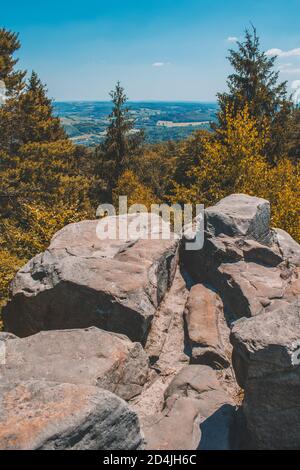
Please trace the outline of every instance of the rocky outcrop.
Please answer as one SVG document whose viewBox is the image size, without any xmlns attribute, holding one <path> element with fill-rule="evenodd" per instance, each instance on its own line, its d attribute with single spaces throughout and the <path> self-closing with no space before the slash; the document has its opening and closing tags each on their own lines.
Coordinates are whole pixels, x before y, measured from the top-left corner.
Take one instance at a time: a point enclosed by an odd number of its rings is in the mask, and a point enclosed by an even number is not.
<svg viewBox="0 0 300 470">
<path fill-rule="evenodd" d="M 59 384 L 51 382 L 28 380 L 30 381 L 18 382 L 0 383 L 0 449 L 5 450 L 113 450 L 119 449 L 128 450 L 141 448 L 143 442 L 136 414 L 130 410 L 125 402 L 110 392 L 91 386 L 68 384 Z"/>
<path fill-rule="evenodd" d="M 164 394 L 164 403 L 161 413 L 148 417 L 143 426 L 147 449 L 174 450 L 227 450 L 232 448 L 232 431 L 234 422 L 235 408 L 234 403 L 224 391 L 217 378 L 217 373 L 209 367 L 197 365 L 190 365 L 182 369 L 169 385 Z"/>
<path fill-rule="evenodd" d="M 148 358 L 140 343 L 133 343 L 127 338 L 123 336 L 106 332 L 93 327 L 88 329 L 52 331 L 45 331 L 29 337 L 23 338 L 12 337 L 5 345 L 2 350 L 2 365 L 0 365 L 0 379 L 12 382 L 18 382 L 26 380 L 45 380 L 53 382 L 92 385 L 111 391 L 126 400 L 131 399 L 140 393 L 148 378 L 149 364 Z"/>
<path fill-rule="evenodd" d="M 231 358 L 231 348 L 228 340 L 230 331 L 224 319 L 223 305 L 220 298 L 215 292 L 201 284 L 196 284 L 190 291 L 186 307 L 185 316 L 187 328 L 188 342 L 190 348 L 191 362 L 195 364 L 204 364 L 209 365 L 215 368 L 229 367 Z"/>
<path fill-rule="evenodd" d="M 193 360 L 190 347 L 190 338 L 184 334 L 184 315 L 186 308 L 186 302 L 191 295 L 186 286 L 181 272 L 177 270 L 173 284 L 157 312 L 145 347 L 152 364 L 152 373 L 149 377 L 149 383 L 144 388 L 143 392 L 131 402 L 132 408 L 137 412 L 145 438 L 146 449 L 163 449 L 172 450 L 189 449 L 195 450 L 199 448 L 215 449 L 232 448 L 232 441 L 231 436 L 235 423 L 235 399 L 230 397 L 231 393 L 235 398 L 236 392 L 230 371 L 215 371 L 209 367 L 197 365 L 188 366 Z M 197 310 L 198 315 L 206 317 L 207 311 Z M 229 339 L 229 332 L 225 324 L 225 330 L 228 335 L 227 342 L 230 350 Z M 215 304 L 211 307 L 208 303 L 204 306 L 213 311 Z M 212 359 L 211 366 L 216 366 Z M 218 340 L 221 346 L 221 335 Z M 197 289 L 192 289 L 196 295 Z M 206 287 L 201 286 L 204 292 Z M 176 399 L 170 399 L 176 395 Z M 199 426 L 203 427 L 203 433 Z"/>
<path fill-rule="evenodd" d="M 282 302 L 273 310 L 252 318 L 239 320 L 233 327 L 231 339 L 234 348 L 233 357 L 233 364 L 238 382 L 245 391 L 243 409 L 246 419 L 248 431 L 252 440 L 252 447 L 263 449 L 299 449 L 300 445 L 300 301 L 291 304 Z"/>
<path fill-rule="evenodd" d="M 243 195 L 232 195 L 205 211 L 205 240 L 203 249 L 195 252 L 182 251 L 182 258 L 190 275 L 195 281 L 209 283 L 220 295 L 225 305 L 225 316 L 228 324 L 232 326 L 231 340 L 233 347 L 233 365 L 239 385 L 244 389 L 244 399 L 242 409 L 245 418 L 247 438 L 243 444 L 246 447 L 266 449 L 299 448 L 300 442 L 299 414 L 300 378 L 299 372 L 300 322 L 300 281 L 299 277 L 300 247 L 285 231 L 270 228 L 270 207 L 267 201 Z M 201 335 L 201 329 L 196 328 L 197 335 Z M 203 297 L 195 302 L 203 302 Z"/>
<path fill-rule="evenodd" d="M 105 240 L 98 238 L 98 221 L 87 221 L 70 225 L 54 236 L 49 248 L 19 271 L 12 285 L 12 296 L 4 314 L 6 333 L 0 334 L 0 448 L 77 448 L 134 449 L 143 446 L 148 449 L 186 450 L 249 448 L 270 449 L 294 449 L 300 447 L 300 247 L 286 232 L 270 228 L 270 204 L 262 199 L 236 194 L 205 210 L 205 233 L 203 249 L 196 251 L 186 249 L 185 241 L 193 242 L 193 226 L 202 227 L 199 218 L 185 230 L 178 263 L 178 241 L 173 237 L 168 240 L 161 239 L 162 220 L 144 214 L 140 220 L 143 232 L 132 234 L 125 239 Z M 119 233 L 127 222 L 138 225 L 138 214 L 103 219 L 109 232 L 115 220 Z M 149 240 L 149 232 L 155 233 L 157 239 Z"/>
<path fill-rule="evenodd" d="M 225 304 L 225 308 L 231 320 L 246 317 L 254 316 L 262 313 L 279 299 L 285 299 L 289 287 L 294 278 L 295 269 L 298 265 L 300 256 L 300 247 L 289 235 L 282 231 L 270 229 L 270 206 L 268 202 L 262 199 L 248 196 L 235 194 L 224 199 L 214 207 L 205 210 L 205 240 L 203 249 L 196 251 L 182 251 L 182 257 L 187 270 L 195 280 L 208 283 L 216 289 Z"/>
<path fill-rule="evenodd" d="M 178 240 L 151 240 L 148 235 L 153 232 L 158 238 L 163 221 L 157 216 L 133 215 L 108 218 L 106 228 L 109 235 L 116 225 L 117 234 L 129 227 L 126 239 L 99 239 L 99 221 L 86 221 L 69 225 L 54 236 L 48 249 L 34 258 L 18 272 L 11 286 L 12 297 L 3 314 L 5 329 L 22 337 L 31 335 L 43 330 L 82 328 L 93 326 L 103 329 L 127 335 L 131 340 L 145 342 L 151 322 L 156 310 L 172 282 L 177 262 Z M 131 237 L 129 228 L 141 225 L 140 235 L 134 233 Z"/>
</svg>

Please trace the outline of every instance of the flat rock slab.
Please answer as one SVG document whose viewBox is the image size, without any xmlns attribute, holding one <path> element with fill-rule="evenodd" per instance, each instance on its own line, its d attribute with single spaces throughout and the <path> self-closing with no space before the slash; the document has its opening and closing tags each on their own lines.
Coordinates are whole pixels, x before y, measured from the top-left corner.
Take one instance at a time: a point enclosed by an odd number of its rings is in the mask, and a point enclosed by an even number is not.
<svg viewBox="0 0 300 470">
<path fill-rule="evenodd" d="M 143 445 L 137 415 L 129 409 L 126 403 L 115 395 L 105 390 L 90 386 L 67 384 L 57 384 L 52 382 L 34 380 L 17 383 L 0 383 L 0 450 L 125 450 L 138 449 Z"/>
<path fill-rule="evenodd" d="M 172 282 L 177 263 L 178 242 L 172 234 L 170 239 L 149 239 L 153 236 L 160 237 L 161 218 L 146 214 L 133 214 L 133 215 L 108 218 L 107 223 L 108 236 L 112 236 L 109 229 L 116 223 L 119 230 L 126 224 L 130 223 L 137 225 L 140 219 L 146 226 L 140 236 L 135 234 L 133 238 L 124 239 L 99 239 L 99 221 L 85 221 L 67 226 L 55 235 L 48 249 L 34 258 L 18 272 L 11 286 L 12 297 L 3 313 L 5 330 L 22 337 L 31 335 L 43 330 L 82 328 L 94 326 L 126 335 L 134 341 L 145 341 L 154 313 Z M 149 227 L 146 223 L 145 216 L 149 219 Z"/>
<path fill-rule="evenodd" d="M 127 400 L 132 398 L 140 393 L 148 377 L 149 363 L 148 358 L 140 343 L 132 343 L 127 337 L 111 333 L 92 327 L 88 329 L 76 330 L 46 331 L 26 338 L 13 338 L 8 340 L 3 348 L 2 367 L 0 364 L 0 378 L 12 382 L 34 379 L 43 379 L 54 382 L 93 385 L 106 389 Z"/>
<path fill-rule="evenodd" d="M 227 343 L 229 343 L 229 337 L 230 331 L 225 322 L 222 302 L 219 296 L 212 290 L 202 284 L 197 284 L 191 288 L 186 306 L 185 315 L 189 345 L 191 350 L 191 363 L 208 365 L 215 368 L 229 367 L 231 355 L 231 348 L 229 344 L 224 344 L 224 340 L 227 336 Z"/>
</svg>

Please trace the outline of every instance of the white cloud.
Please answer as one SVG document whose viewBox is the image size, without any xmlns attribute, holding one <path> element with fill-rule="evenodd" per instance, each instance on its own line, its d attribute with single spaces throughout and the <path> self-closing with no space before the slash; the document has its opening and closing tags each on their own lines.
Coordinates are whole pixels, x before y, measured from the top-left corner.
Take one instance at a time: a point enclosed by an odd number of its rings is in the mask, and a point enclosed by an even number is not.
<svg viewBox="0 0 300 470">
<path fill-rule="evenodd" d="M 166 64 L 163 62 L 155 62 L 151 65 L 154 67 L 162 67 Z"/>
<path fill-rule="evenodd" d="M 278 66 L 278 69 L 281 71 L 283 71 L 293 66 L 293 64 L 291 63 L 284 63 L 286 64 L 282 64 Z"/>
<path fill-rule="evenodd" d="M 238 38 L 234 36 L 229 36 L 227 39 L 228 42 L 233 43 L 237 42 L 238 40 Z"/>
<path fill-rule="evenodd" d="M 267 56 L 289 57 L 300 57 L 300 48 L 298 48 L 292 49 L 288 51 L 284 51 L 281 49 L 275 48 L 271 48 L 273 49 L 269 49 L 266 53 Z"/>
<path fill-rule="evenodd" d="M 283 73 L 292 75 L 296 74 L 300 74 L 300 68 L 290 68 L 292 69 L 287 69 L 282 72 Z"/>
<path fill-rule="evenodd" d="M 294 80 L 291 85 L 291 87 L 294 91 L 295 90 L 300 88 L 300 80 Z"/>
<path fill-rule="evenodd" d="M 289 74 L 293 75 L 294 74 L 298 74 L 300 73 L 300 69 L 299 67 L 295 67 L 292 63 L 286 63 L 278 66 L 278 70 L 282 73 L 285 74 Z"/>
</svg>

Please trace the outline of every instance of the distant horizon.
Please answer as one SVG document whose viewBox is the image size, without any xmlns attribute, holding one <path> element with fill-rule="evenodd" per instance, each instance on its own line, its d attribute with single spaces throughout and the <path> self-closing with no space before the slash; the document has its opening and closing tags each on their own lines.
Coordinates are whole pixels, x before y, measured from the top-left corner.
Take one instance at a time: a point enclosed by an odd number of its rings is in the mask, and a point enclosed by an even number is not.
<svg viewBox="0 0 300 470">
<path fill-rule="evenodd" d="M 127 103 L 178 103 L 178 104 L 182 103 L 199 104 L 216 104 L 218 103 L 217 99 L 216 101 L 196 100 L 169 100 L 171 99 L 161 100 L 163 99 L 157 100 L 146 99 L 134 100 L 128 99 Z M 111 103 L 111 100 L 107 99 L 108 100 L 100 99 L 77 99 L 57 100 L 53 99 L 51 100 L 55 103 L 107 103 Z"/>
</svg>

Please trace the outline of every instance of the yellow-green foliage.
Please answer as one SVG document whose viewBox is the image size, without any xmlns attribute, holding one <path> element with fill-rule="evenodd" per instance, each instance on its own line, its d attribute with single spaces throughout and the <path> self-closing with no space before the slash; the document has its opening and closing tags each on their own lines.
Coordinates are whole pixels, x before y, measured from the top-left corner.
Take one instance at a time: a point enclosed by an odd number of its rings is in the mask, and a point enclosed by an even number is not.
<svg viewBox="0 0 300 470">
<path fill-rule="evenodd" d="M 7 250 L 2 250 L 1 248 L 0 253 L 0 313 L 2 308 L 5 304 L 7 299 L 8 293 L 8 286 L 10 282 L 13 278 L 17 270 L 24 264 L 26 260 L 19 259 L 19 258 L 13 255 Z M 2 328 L 1 314 L 0 317 L 0 332 Z"/>
<path fill-rule="evenodd" d="M 113 202 L 117 208 L 119 200 L 118 201 L 119 196 L 127 196 L 128 207 L 134 204 L 140 204 L 146 206 L 149 211 L 152 203 L 153 205 L 157 200 L 154 195 L 152 191 L 148 187 L 141 183 L 137 176 L 130 170 L 126 170 L 121 176 L 118 181 L 117 185 L 113 192 Z"/>
<path fill-rule="evenodd" d="M 81 220 L 92 216 L 93 212 L 88 195 L 89 188 L 92 180 L 91 175 L 86 175 L 84 170 L 86 155 L 79 152 L 68 139 L 54 142 L 36 143 L 27 144 L 20 148 L 16 157 L 4 153 L 0 154 L 2 184 L 0 196 L 1 201 L 0 214 L 0 271 L 1 275 L 0 294 L 0 309 L 7 299 L 9 283 L 20 266 L 37 253 L 45 249 L 54 233 L 68 223 Z"/>
<path fill-rule="evenodd" d="M 255 119 L 251 117 L 247 106 L 234 116 L 229 106 L 226 111 L 227 129 L 218 129 L 213 137 L 202 137 L 201 153 L 199 157 L 199 163 L 192 165 L 187 173 L 187 181 L 191 182 L 189 186 L 174 183 L 173 193 L 171 198 L 172 202 L 187 202 L 202 203 L 207 206 L 214 204 L 223 197 L 233 193 L 245 193 L 269 199 L 272 206 L 272 219 L 273 225 L 284 229 L 290 233 L 296 240 L 300 240 L 299 231 L 299 215 L 300 211 L 299 202 L 299 165 L 292 164 L 290 160 L 282 158 L 276 166 L 270 165 L 264 155 L 264 149 L 269 138 L 269 129 L 266 121 L 260 129 Z"/>
</svg>

